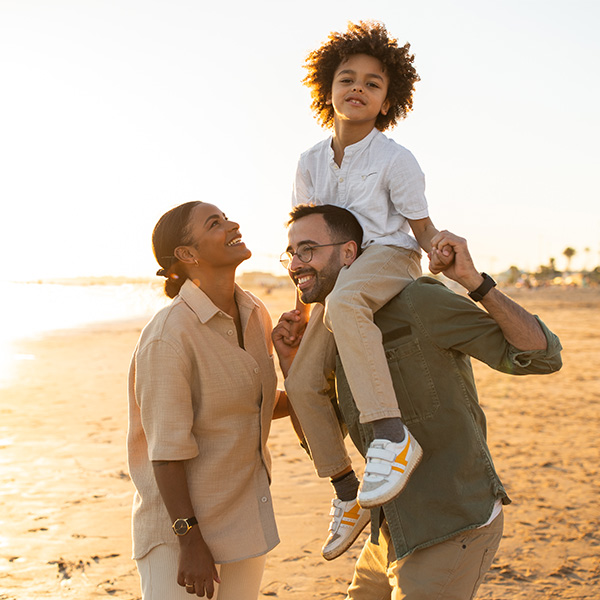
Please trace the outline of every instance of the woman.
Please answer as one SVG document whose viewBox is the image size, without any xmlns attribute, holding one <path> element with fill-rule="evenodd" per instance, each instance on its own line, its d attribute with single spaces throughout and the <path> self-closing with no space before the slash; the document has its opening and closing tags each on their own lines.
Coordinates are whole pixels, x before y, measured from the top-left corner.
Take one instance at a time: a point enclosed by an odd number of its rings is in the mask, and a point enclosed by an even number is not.
<svg viewBox="0 0 600 600">
<path fill-rule="evenodd" d="M 139 569 L 144 600 L 174 600 L 192 594 L 225 600 L 256 600 L 267 553 L 279 542 L 269 488 L 270 459 L 266 444 L 272 417 L 284 415 L 287 403 L 285 393 L 277 390 L 270 335 L 272 322 L 264 305 L 254 296 L 241 290 L 234 281 L 237 266 L 252 255 L 242 240 L 238 224 L 228 220 L 216 206 L 200 202 L 190 202 L 174 208 L 161 217 L 153 232 L 153 251 L 161 268 L 157 274 L 166 278 L 165 293 L 175 300 L 155 315 L 142 332 L 130 367 L 128 454 L 130 473 L 136 488 L 133 510 L 133 553 Z"/>
</svg>

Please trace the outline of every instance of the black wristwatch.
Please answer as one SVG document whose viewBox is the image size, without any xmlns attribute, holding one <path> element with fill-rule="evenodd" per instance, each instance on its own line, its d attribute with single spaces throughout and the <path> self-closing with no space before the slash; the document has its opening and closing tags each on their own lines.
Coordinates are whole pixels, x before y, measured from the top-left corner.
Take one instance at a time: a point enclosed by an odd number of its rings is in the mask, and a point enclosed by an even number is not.
<svg viewBox="0 0 600 600">
<path fill-rule="evenodd" d="M 469 297 L 476 302 L 480 302 L 484 297 L 491 289 L 497 285 L 495 280 L 485 272 L 482 272 L 481 275 L 484 280 L 480 286 L 475 290 L 471 292 L 467 292 Z"/>
<path fill-rule="evenodd" d="M 172 525 L 173 530 L 177 536 L 181 536 L 186 535 L 193 526 L 199 524 L 195 516 L 188 518 L 180 518 L 176 519 Z"/>
</svg>

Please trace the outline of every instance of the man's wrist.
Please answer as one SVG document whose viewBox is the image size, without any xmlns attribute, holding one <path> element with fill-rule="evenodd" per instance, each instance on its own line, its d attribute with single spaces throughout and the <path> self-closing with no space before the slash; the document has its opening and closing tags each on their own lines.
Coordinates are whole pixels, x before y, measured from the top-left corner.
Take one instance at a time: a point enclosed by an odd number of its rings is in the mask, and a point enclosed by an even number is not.
<svg viewBox="0 0 600 600">
<path fill-rule="evenodd" d="M 480 287 L 484 281 L 483 276 L 478 272 L 476 272 L 467 279 L 463 279 L 462 284 L 469 294 L 474 291 Z"/>
<path fill-rule="evenodd" d="M 479 286 L 472 290 L 468 290 L 468 294 L 471 299 L 476 302 L 481 302 L 491 289 L 496 286 L 495 280 L 483 271 L 480 275 L 481 282 Z"/>
</svg>

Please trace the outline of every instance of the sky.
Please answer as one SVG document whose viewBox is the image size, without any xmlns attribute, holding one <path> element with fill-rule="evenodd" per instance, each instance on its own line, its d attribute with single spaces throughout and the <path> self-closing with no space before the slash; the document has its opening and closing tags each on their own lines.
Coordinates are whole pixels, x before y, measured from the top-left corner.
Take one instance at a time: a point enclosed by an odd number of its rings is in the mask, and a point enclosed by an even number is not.
<svg viewBox="0 0 600 600">
<path fill-rule="evenodd" d="M 299 154 L 328 135 L 313 118 L 302 66 L 307 53 L 325 41 L 329 32 L 345 30 L 348 21 L 378 19 L 401 44 L 409 42 L 421 80 L 416 86 L 413 112 L 387 135 L 413 152 L 425 173 L 430 214 L 435 226 L 466 236 L 479 269 L 497 273 L 513 265 L 533 271 L 555 257 L 558 268 L 565 268 L 564 248 L 575 248 L 574 269 L 600 265 L 600 35 L 600 4 L 595 0 L 370 0 L 366 2 L 328 0 L 229 2 L 195 0 L 0 0 L 0 175 L 2 279 L 19 280 L 82 276 L 153 276 L 157 268 L 151 249 L 150 236 L 157 219 L 174 205 L 193 200 L 212 202 L 238 223 L 253 256 L 242 268 L 284 274 L 277 258 L 287 245 L 284 223 L 289 210 L 292 183 Z"/>
</svg>

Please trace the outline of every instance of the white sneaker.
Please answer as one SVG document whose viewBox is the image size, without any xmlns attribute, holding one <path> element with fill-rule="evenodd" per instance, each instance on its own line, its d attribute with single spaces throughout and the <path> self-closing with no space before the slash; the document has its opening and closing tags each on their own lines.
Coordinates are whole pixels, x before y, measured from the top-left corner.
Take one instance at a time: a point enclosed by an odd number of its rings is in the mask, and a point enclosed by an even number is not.
<svg viewBox="0 0 600 600">
<path fill-rule="evenodd" d="M 390 501 L 401 493 L 413 472 L 421 461 L 423 453 L 419 444 L 405 427 L 406 438 L 400 443 L 396 443 L 383 439 L 377 439 L 372 441 L 367 452 L 367 461 L 357 500 L 362 508 L 375 508 Z"/>
<path fill-rule="evenodd" d="M 370 511 L 364 509 L 359 506 L 356 499 L 348 501 L 344 501 L 334 498 L 332 501 L 332 507 L 330 513 L 332 520 L 330 524 L 328 537 L 322 548 L 322 555 L 327 560 L 333 560 L 345 552 L 351 546 L 370 520 Z"/>
</svg>

